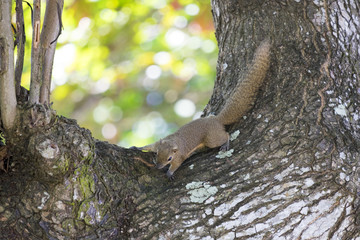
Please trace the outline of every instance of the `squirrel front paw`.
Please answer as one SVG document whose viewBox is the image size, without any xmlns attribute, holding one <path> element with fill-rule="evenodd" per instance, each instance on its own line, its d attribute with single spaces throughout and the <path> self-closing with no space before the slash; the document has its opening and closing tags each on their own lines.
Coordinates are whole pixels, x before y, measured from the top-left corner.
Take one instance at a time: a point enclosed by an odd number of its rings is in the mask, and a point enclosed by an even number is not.
<svg viewBox="0 0 360 240">
<path fill-rule="evenodd" d="M 170 181 L 173 181 L 174 180 L 174 176 L 173 172 L 169 171 L 168 170 L 166 174 Z"/>
</svg>

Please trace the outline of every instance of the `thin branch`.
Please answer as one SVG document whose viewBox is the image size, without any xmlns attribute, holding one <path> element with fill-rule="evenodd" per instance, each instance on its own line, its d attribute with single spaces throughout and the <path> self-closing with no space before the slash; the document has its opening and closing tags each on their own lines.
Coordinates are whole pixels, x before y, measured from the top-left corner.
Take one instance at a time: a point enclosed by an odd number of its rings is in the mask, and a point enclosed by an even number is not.
<svg viewBox="0 0 360 240">
<path fill-rule="evenodd" d="M 42 82 L 42 61 L 40 39 L 40 31 L 41 9 L 41 0 L 33 0 L 33 29 L 32 43 L 31 62 L 31 75 L 30 92 L 30 96 L 29 100 L 31 104 L 38 103 L 40 94 L 40 89 Z"/>
<path fill-rule="evenodd" d="M 16 100 L 14 78 L 14 53 L 13 36 L 11 24 L 11 18 L 12 0 L 2 0 L 0 3 L 0 96 L 1 116 L 4 128 L 9 129 L 13 127 L 16 114 L 16 107 L 17 105 Z"/>
<path fill-rule="evenodd" d="M 57 39 L 55 39 L 49 44 L 52 44 L 57 41 L 62 32 L 63 27 L 62 20 L 62 5 L 61 7 L 59 2 L 57 2 L 58 17 L 59 25 L 60 26 L 59 29 L 58 34 L 56 38 Z"/>
<path fill-rule="evenodd" d="M 11 26 L 14 33 L 15 35 L 16 33 L 16 29 L 12 23 Z"/>
<path fill-rule="evenodd" d="M 57 38 L 61 33 L 62 24 L 61 17 L 63 5 L 63 0 L 52 0 L 47 2 L 44 21 L 43 28 L 41 34 L 41 48 L 42 46 L 44 56 L 43 61 L 43 70 L 42 74 L 43 80 L 40 93 L 40 103 L 50 103 L 50 90 L 52 73 L 53 63 L 56 47 Z"/>
<path fill-rule="evenodd" d="M 26 38 L 25 34 L 24 23 L 23 11 L 22 0 L 16 0 L 16 22 L 17 30 L 16 34 L 17 52 L 17 58 L 15 70 L 15 80 L 16 96 L 20 96 L 21 84 L 21 79 L 23 68 L 24 57 L 25 47 L 25 42 Z"/>
<path fill-rule="evenodd" d="M 17 41 L 16 34 L 17 34 L 16 27 L 15 28 L 14 24 L 11 23 L 12 31 L 13 31 L 13 35 L 15 35 L 14 44 L 14 50 L 16 45 L 17 45 Z"/>
</svg>

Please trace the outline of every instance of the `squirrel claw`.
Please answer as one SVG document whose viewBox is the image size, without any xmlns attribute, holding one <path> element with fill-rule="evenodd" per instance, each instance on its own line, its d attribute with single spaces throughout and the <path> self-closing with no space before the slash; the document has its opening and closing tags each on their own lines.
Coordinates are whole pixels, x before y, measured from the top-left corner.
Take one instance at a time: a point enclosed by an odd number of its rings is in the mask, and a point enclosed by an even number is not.
<svg viewBox="0 0 360 240">
<path fill-rule="evenodd" d="M 175 177 L 174 179 L 174 174 L 167 172 L 166 174 L 170 181 L 174 181 Z"/>
<path fill-rule="evenodd" d="M 220 151 L 223 151 L 224 152 L 229 150 L 229 141 L 228 141 L 220 147 Z"/>
</svg>

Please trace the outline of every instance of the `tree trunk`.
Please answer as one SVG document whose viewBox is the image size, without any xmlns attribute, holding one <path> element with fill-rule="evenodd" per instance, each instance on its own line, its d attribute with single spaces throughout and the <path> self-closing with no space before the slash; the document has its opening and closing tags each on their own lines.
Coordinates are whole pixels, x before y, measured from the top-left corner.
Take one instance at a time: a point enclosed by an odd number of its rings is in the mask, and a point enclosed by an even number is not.
<svg viewBox="0 0 360 240">
<path fill-rule="evenodd" d="M 14 79 L 15 75 L 14 70 L 14 57 L 13 50 L 14 46 L 11 25 L 11 12 L 12 4 L 11 0 L 0 1 L 0 102 L 1 114 L 2 126 L 6 129 L 12 128 L 13 124 L 16 114 L 16 104 L 15 84 Z"/>
<path fill-rule="evenodd" d="M 240 135 L 229 144 L 234 153 L 222 159 L 217 149 L 206 150 L 191 157 L 177 170 L 175 181 L 168 181 L 164 173 L 147 166 L 153 155 L 119 147 L 92 139 L 89 131 L 79 128 L 73 120 L 57 117 L 53 111 L 41 105 L 20 108 L 16 126 L 10 136 L 9 148 L 13 154 L 12 172 L 0 175 L 0 234 L 5 239 L 227 239 L 355 239 L 360 238 L 359 220 L 360 152 L 359 98 L 360 88 L 359 1 L 346 1 L 345 5 L 337 1 L 248 1 L 212 0 L 213 13 L 219 49 L 217 76 L 213 93 L 204 114 L 218 113 L 250 61 L 256 48 L 263 39 L 270 38 L 272 42 L 271 65 L 264 85 L 253 108 L 243 120 L 228 128 L 231 133 L 239 131 Z"/>
</svg>

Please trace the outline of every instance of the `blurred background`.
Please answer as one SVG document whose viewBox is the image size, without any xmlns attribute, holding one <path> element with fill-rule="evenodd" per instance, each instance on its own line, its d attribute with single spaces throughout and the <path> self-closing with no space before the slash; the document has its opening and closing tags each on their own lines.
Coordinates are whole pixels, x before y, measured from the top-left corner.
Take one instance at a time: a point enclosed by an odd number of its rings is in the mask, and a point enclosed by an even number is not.
<svg viewBox="0 0 360 240">
<path fill-rule="evenodd" d="M 64 29 L 58 40 L 53 71 L 53 79 L 51 100 L 57 113 L 66 117 L 76 119 L 81 127 L 89 128 L 95 138 L 108 141 L 125 147 L 146 145 L 168 135 L 176 130 L 182 125 L 200 116 L 211 95 L 214 81 L 217 57 L 217 49 L 209 0 L 135 0 L 110 1 L 106 0 L 66 0 L 62 17 Z M 32 34 L 30 9 L 24 4 L 27 44 L 23 80 L 23 85 L 28 89 L 30 84 L 30 39 Z"/>
</svg>

